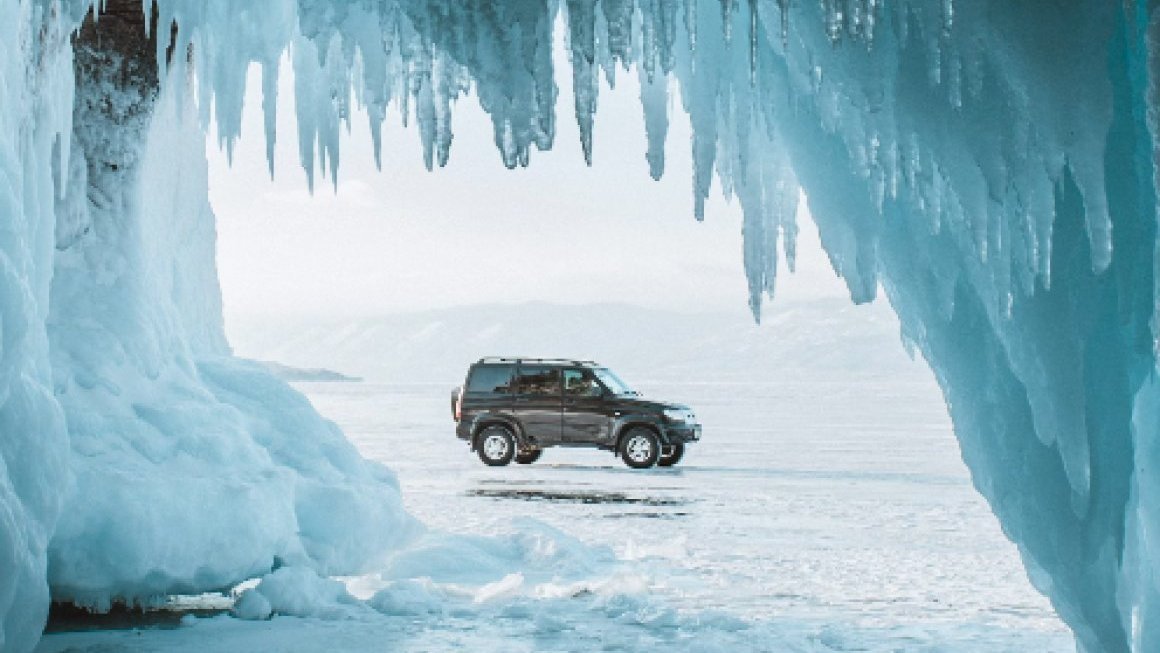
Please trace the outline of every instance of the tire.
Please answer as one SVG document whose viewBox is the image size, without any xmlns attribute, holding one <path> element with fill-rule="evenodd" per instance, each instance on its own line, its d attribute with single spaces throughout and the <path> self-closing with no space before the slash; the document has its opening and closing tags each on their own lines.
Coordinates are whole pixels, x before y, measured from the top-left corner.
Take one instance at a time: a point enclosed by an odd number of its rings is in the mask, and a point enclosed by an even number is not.
<svg viewBox="0 0 1160 653">
<path fill-rule="evenodd" d="M 488 466 L 505 466 L 511 462 L 515 454 L 515 441 L 510 429 L 501 425 L 492 425 L 484 428 L 478 435 L 477 453 L 481 461 Z"/>
<path fill-rule="evenodd" d="M 685 450 L 684 443 L 677 443 L 667 447 L 662 447 L 661 454 L 657 461 L 657 465 L 663 467 L 670 467 L 676 465 L 682 458 Z"/>
<path fill-rule="evenodd" d="M 515 455 L 515 462 L 526 465 L 536 462 L 542 454 L 543 450 L 541 449 L 532 449 L 526 451 L 520 452 Z"/>
<path fill-rule="evenodd" d="M 660 444 L 656 433 L 647 427 L 633 427 L 624 435 L 621 446 L 621 457 L 626 465 L 635 469 L 646 469 L 656 464 L 660 454 Z"/>
</svg>

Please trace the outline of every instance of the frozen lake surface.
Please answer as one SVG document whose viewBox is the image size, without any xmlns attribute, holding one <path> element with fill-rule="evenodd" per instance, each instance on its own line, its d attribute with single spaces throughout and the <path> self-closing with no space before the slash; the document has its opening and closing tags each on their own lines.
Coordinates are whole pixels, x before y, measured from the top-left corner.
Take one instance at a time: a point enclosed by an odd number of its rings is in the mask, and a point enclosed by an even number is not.
<svg viewBox="0 0 1160 653">
<path fill-rule="evenodd" d="M 210 639 L 226 650 L 367 650 L 637 650 L 663 642 L 685 650 L 832 651 L 1074 651 L 1071 638 L 1044 598 L 1030 587 L 1014 546 L 1004 538 L 994 517 L 970 485 L 938 391 L 930 381 L 918 375 L 911 379 L 855 378 L 761 383 L 637 384 L 646 395 L 692 404 L 705 426 L 705 434 L 677 468 L 632 471 L 606 451 L 552 448 L 535 465 L 486 468 L 453 434 L 447 384 L 299 383 L 322 414 L 337 422 L 365 455 L 397 471 L 407 509 L 437 532 L 504 537 L 527 528 L 527 518 L 555 527 L 597 551 L 608 550 L 623 577 L 632 577 L 649 602 L 635 611 L 664 609 L 691 616 L 664 637 L 646 628 L 621 626 L 621 614 L 553 603 L 551 609 L 523 606 L 516 614 L 439 611 L 439 616 L 362 620 L 359 627 L 324 620 L 287 618 L 255 623 L 220 617 L 174 631 L 53 635 L 40 649 L 196 650 Z"/>
<path fill-rule="evenodd" d="M 920 378 L 904 381 L 869 377 L 862 379 L 706 384 L 637 384 L 646 395 L 691 404 L 705 425 L 704 441 L 690 447 L 682 464 L 670 470 L 633 471 L 609 453 L 584 449 L 550 449 L 535 465 L 486 468 L 452 432 L 447 386 L 439 385 L 303 384 L 303 388 L 322 413 L 337 421 L 367 457 L 384 462 L 398 472 L 408 510 L 433 527 L 460 532 L 503 532 L 515 517 L 534 517 L 591 543 L 609 545 L 623 558 L 645 558 L 667 598 L 682 608 L 720 610 L 748 618 L 852 624 L 873 629 L 942 632 L 950 639 L 988 629 L 1012 633 L 1013 643 L 1029 633 L 1043 633 L 1047 644 L 1065 630 L 1045 599 L 1030 587 L 1014 546 L 1003 536 L 990 510 L 970 485 L 941 398 L 933 382 Z M 1074 649 L 1066 636 L 1059 651 Z"/>
</svg>

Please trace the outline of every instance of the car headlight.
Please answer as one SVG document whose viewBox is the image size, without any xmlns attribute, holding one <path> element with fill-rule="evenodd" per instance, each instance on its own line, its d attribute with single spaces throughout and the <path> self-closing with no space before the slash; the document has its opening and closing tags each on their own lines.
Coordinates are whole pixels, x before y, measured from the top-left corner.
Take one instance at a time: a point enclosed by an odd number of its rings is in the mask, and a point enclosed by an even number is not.
<svg viewBox="0 0 1160 653">
<path fill-rule="evenodd" d="M 685 409 L 666 409 L 664 412 L 664 416 L 671 421 L 684 423 L 695 421 L 695 416 L 692 411 Z"/>
</svg>

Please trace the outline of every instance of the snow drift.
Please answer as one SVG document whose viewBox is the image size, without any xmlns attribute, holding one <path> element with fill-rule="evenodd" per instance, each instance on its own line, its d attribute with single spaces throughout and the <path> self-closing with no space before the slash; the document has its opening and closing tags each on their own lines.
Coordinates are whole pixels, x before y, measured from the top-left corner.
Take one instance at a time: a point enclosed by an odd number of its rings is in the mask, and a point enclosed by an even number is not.
<svg viewBox="0 0 1160 653">
<path fill-rule="evenodd" d="M 640 74 L 650 174 L 663 174 L 667 113 L 678 101 L 693 123 L 693 210 L 698 216 L 714 179 L 744 207 L 745 260 L 754 312 L 772 290 L 779 255 L 792 262 L 798 189 L 804 190 L 831 261 L 857 301 L 869 301 L 884 287 L 911 345 L 921 349 L 941 381 L 972 478 L 1022 552 L 1029 571 L 1089 652 L 1160 649 L 1157 576 L 1160 490 L 1150 473 L 1158 454 L 1156 203 L 1160 18 L 1154 3 L 1031 2 L 926 0 L 733 0 L 398 1 L 270 0 L 241 8 L 227 0 L 159 0 L 155 48 L 172 111 L 190 107 L 184 79 L 196 70 L 196 108 L 205 126 L 212 110 L 226 148 L 238 133 L 247 66 L 261 64 L 270 144 L 279 59 L 291 48 L 303 168 L 338 174 L 338 137 L 354 101 L 369 107 L 372 139 L 390 110 L 414 120 L 430 167 L 450 157 L 453 102 L 471 91 L 490 115 L 503 165 L 527 165 L 535 148 L 552 147 L 557 96 L 551 52 L 553 24 L 564 18 L 583 156 L 590 157 L 601 80 Z M 67 34 L 79 22 L 86 4 L 23 0 L 3 10 L 0 177 L 6 181 L 3 247 L 2 476 L 4 570 L 33 594 L 30 602 L 0 604 L 6 636 L 20 649 L 30 640 L 24 617 L 42 612 L 46 539 L 53 533 L 51 579 L 60 597 L 89 601 L 212 584 L 268 563 L 273 539 L 292 519 L 286 503 L 236 547 L 253 553 L 202 575 L 188 564 L 213 548 L 214 529 L 178 537 L 189 554 L 166 560 L 177 523 L 155 510 L 119 519 L 118 474 L 128 473 L 148 496 L 169 496 L 151 483 L 192 460 L 213 479 L 237 447 L 254 506 L 265 503 L 284 469 L 321 491 L 335 486 L 390 494 L 389 484 L 351 459 L 332 474 L 295 455 L 302 433 L 266 419 L 293 395 L 282 386 L 261 397 L 221 342 L 211 248 L 212 222 L 197 173 L 165 175 L 166 165 L 197 165 L 193 132 L 110 123 L 131 144 L 133 130 L 163 161 L 137 197 L 119 182 L 120 200 L 77 213 L 75 141 L 85 143 L 82 118 L 72 125 Z M 64 406 L 77 481 L 68 501 L 93 501 L 89 512 L 54 525 L 66 480 Z M 140 539 L 126 530 L 139 518 L 162 530 Z M 140 568 L 129 568 L 117 548 L 127 536 Z M 150 210 L 159 197 L 179 201 L 163 219 Z M 318 452 L 350 450 L 335 433 Z M 272 485 L 256 482 L 252 462 L 273 473 Z M 291 537 L 287 550 L 327 559 Z"/>
</svg>

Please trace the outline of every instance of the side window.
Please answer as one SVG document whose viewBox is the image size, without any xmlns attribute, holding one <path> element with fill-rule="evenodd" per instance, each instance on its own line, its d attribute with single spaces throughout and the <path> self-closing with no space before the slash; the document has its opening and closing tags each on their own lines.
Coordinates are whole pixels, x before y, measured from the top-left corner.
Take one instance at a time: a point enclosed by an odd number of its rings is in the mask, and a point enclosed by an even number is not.
<svg viewBox="0 0 1160 653">
<path fill-rule="evenodd" d="M 571 397 L 600 397 L 603 391 L 591 373 L 585 370 L 581 370 L 569 369 L 564 371 L 564 395 Z"/>
<path fill-rule="evenodd" d="M 506 393 L 511 391 L 514 373 L 514 365 L 478 365 L 473 370 L 468 381 L 466 391 L 474 393 Z"/>
<path fill-rule="evenodd" d="M 545 366 L 521 366 L 517 378 L 517 393 L 525 395 L 538 395 L 545 396 L 554 395 L 558 396 L 561 390 L 560 385 L 560 368 Z"/>
</svg>

